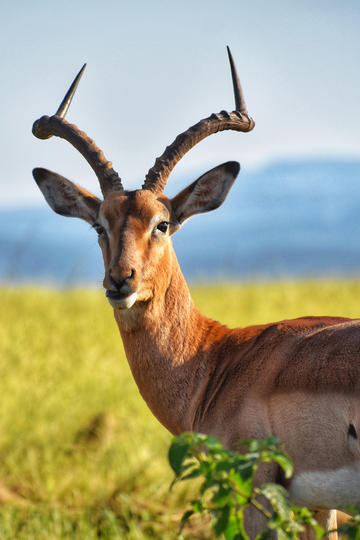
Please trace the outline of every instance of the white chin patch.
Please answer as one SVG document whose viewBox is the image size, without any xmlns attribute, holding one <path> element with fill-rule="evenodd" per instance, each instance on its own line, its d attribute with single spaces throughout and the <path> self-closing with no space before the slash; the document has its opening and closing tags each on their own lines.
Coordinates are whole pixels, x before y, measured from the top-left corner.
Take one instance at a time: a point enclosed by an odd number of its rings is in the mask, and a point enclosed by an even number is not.
<svg viewBox="0 0 360 540">
<path fill-rule="evenodd" d="M 137 293 L 135 292 L 126 297 L 122 299 L 116 299 L 108 298 L 108 300 L 111 306 L 115 309 L 125 310 L 126 309 L 130 309 L 136 301 L 137 297 Z"/>
</svg>

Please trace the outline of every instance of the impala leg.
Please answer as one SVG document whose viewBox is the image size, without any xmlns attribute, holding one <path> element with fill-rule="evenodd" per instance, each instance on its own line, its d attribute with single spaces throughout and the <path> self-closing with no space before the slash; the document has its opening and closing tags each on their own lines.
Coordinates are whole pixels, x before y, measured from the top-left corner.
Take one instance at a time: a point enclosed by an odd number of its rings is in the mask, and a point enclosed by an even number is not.
<svg viewBox="0 0 360 540">
<path fill-rule="evenodd" d="M 336 510 L 320 510 L 314 512 L 314 517 L 318 522 L 324 529 L 329 531 L 337 528 Z M 300 535 L 301 540 L 315 540 L 316 536 L 314 530 L 310 527 L 306 527 L 306 531 Z M 329 540 L 337 540 L 338 536 L 336 532 L 333 532 L 328 535 L 325 538 Z"/>
<path fill-rule="evenodd" d="M 244 523 L 245 529 L 250 539 L 254 540 L 256 536 L 265 530 L 267 520 L 256 508 L 252 507 L 247 507 L 244 512 Z M 275 532 L 272 532 L 269 538 L 272 540 L 276 540 L 277 536 Z M 262 500 L 259 501 L 263 504 Z"/>
<path fill-rule="evenodd" d="M 267 519 L 258 509 L 252 506 L 248 506 L 244 512 L 244 523 L 245 529 L 251 540 L 252 540 L 259 534 L 264 531 L 266 527 Z M 275 463 L 270 463 L 268 464 L 263 464 L 256 473 L 254 485 L 256 486 L 260 486 L 265 483 L 272 482 L 276 482 L 278 467 Z M 259 497 L 258 500 L 260 504 L 268 510 L 271 511 L 271 506 L 265 497 Z M 269 538 L 272 540 L 276 540 L 277 535 L 275 531 L 270 534 Z"/>
</svg>

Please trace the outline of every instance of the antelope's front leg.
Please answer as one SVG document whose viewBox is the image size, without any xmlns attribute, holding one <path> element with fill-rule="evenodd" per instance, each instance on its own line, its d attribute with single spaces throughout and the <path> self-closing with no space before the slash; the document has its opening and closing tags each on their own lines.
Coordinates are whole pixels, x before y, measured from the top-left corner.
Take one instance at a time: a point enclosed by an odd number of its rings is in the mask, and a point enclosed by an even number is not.
<svg viewBox="0 0 360 540">
<path fill-rule="evenodd" d="M 255 537 L 266 529 L 266 525 L 268 520 L 258 509 L 253 506 L 248 506 L 244 512 L 244 523 L 245 529 L 251 540 L 255 539 Z M 268 463 L 266 464 L 262 463 L 258 470 L 257 470 L 254 483 L 255 487 L 259 487 L 265 483 L 275 483 L 278 473 L 278 465 L 274 463 Z M 271 507 L 268 501 L 265 497 L 262 496 L 258 498 L 259 503 L 267 510 L 271 512 Z M 275 540 L 277 537 L 276 531 L 272 531 L 269 537 L 271 540 Z"/>
</svg>

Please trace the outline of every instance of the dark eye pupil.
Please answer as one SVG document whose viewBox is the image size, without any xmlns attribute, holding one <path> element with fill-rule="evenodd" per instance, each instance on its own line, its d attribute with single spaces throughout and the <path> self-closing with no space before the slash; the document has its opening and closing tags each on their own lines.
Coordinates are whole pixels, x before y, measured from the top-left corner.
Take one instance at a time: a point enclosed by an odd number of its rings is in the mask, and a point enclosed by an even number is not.
<svg viewBox="0 0 360 540">
<path fill-rule="evenodd" d="M 161 231 L 162 233 L 166 233 L 168 229 L 168 223 L 164 221 L 165 222 L 162 222 L 157 225 L 157 229 Z"/>
<path fill-rule="evenodd" d="M 98 224 L 94 224 L 94 226 L 93 226 L 96 231 L 99 235 L 103 234 L 105 232 L 104 228 L 100 225 Z"/>
</svg>

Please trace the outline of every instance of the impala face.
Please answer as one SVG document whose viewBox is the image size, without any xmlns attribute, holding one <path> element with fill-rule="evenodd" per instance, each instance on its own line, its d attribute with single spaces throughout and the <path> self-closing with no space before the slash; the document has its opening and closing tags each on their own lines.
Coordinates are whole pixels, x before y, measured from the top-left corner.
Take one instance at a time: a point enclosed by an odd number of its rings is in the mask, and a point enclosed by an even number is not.
<svg viewBox="0 0 360 540">
<path fill-rule="evenodd" d="M 105 276 L 103 282 L 107 297 L 111 305 L 117 309 L 129 309 L 137 302 L 146 302 L 154 296 L 154 283 L 158 283 L 158 277 L 162 273 L 162 280 L 166 282 L 166 271 L 169 267 L 169 253 L 170 243 L 169 236 L 176 226 L 171 222 L 171 202 L 164 196 L 159 197 L 148 191 L 139 190 L 120 194 L 113 193 L 109 195 L 100 206 L 99 214 L 93 226 L 98 234 L 98 240 L 103 255 L 105 270 Z"/>
</svg>

